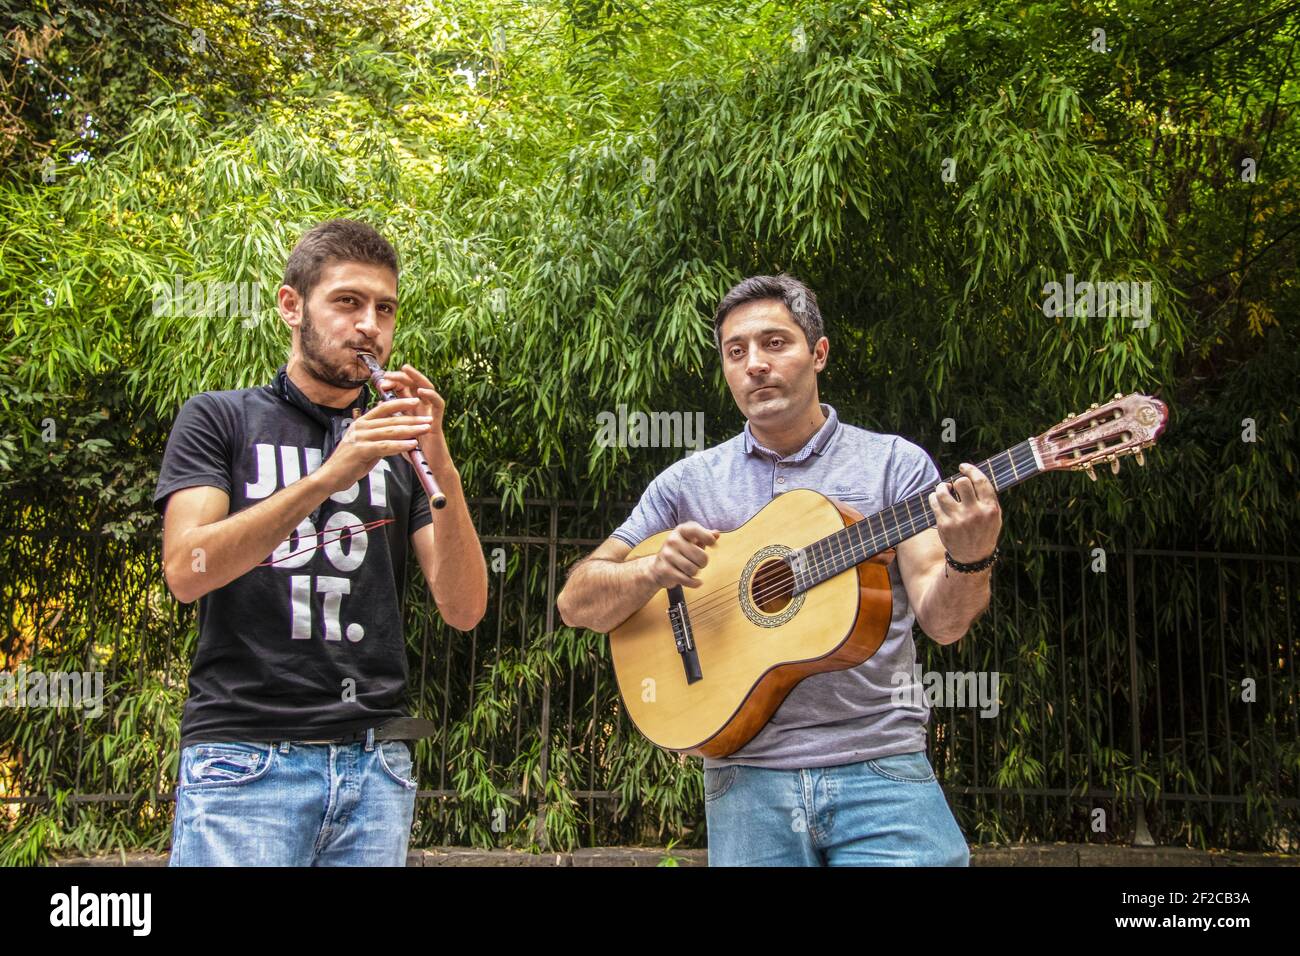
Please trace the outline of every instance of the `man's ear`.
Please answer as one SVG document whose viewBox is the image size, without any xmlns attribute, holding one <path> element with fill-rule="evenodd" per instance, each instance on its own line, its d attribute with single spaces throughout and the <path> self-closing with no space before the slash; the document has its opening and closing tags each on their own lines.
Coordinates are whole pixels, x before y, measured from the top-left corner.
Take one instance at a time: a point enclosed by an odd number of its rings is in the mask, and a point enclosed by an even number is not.
<svg viewBox="0 0 1300 956">
<path fill-rule="evenodd" d="M 282 321 L 291 328 L 297 328 L 301 321 L 302 315 L 302 298 L 294 288 L 288 285 L 281 285 L 277 292 L 277 306 Z"/>
<path fill-rule="evenodd" d="M 816 371 L 820 372 L 827 364 L 829 352 L 829 341 L 826 336 L 822 336 L 817 342 L 813 348 L 814 358 L 814 366 Z"/>
</svg>

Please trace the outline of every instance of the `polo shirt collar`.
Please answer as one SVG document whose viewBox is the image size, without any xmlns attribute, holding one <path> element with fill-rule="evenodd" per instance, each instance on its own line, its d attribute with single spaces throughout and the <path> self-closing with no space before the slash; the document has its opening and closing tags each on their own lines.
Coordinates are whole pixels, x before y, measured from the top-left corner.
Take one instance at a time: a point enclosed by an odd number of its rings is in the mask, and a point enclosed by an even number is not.
<svg viewBox="0 0 1300 956">
<path fill-rule="evenodd" d="M 747 455 L 757 452 L 785 461 L 796 462 L 804 460 L 811 454 L 822 455 L 838 431 L 840 426 L 835 408 L 825 403 L 820 403 L 820 407 L 826 419 L 821 427 L 798 452 L 784 458 L 757 442 L 753 435 L 748 420 L 744 427 L 744 449 Z"/>
</svg>

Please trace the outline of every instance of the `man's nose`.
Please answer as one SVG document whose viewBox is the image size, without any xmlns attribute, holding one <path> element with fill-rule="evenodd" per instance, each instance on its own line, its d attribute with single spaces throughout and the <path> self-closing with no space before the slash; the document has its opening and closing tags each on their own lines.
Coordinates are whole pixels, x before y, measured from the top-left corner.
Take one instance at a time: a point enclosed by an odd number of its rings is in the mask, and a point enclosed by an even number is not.
<svg viewBox="0 0 1300 956">
<path fill-rule="evenodd" d="M 379 331 L 379 326 L 377 318 L 377 308 L 372 305 L 362 311 L 357 320 L 357 331 L 372 341 L 377 339 Z"/>
<path fill-rule="evenodd" d="M 758 348 L 751 348 L 747 357 L 747 373 L 751 375 L 757 375 L 766 373 L 769 369 L 769 365 Z"/>
</svg>

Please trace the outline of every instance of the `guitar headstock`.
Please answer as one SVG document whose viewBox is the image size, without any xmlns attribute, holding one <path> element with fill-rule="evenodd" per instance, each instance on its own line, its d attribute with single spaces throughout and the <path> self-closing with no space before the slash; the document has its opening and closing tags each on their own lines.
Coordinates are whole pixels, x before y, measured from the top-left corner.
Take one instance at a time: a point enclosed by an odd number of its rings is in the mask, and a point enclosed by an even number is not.
<svg viewBox="0 0 1300 956">
<path fill-rule="evenodd" d="M 1084 470 L 1095 481 L 1094 467 L 1109 462 L 1114 473 L 1119 471 L 1119 457 L 1134 454 L 1139 465 L 1144 463 L 1142 449 L 1152 445 L 1165 429 L 1168 418 L 1168 408 L 1161 400 L 1137 393 L 1127 395 L 1117 394 L 1114 399 L 1103 404 L 1094 404 L 1088 411 L 1068 417 L 1058 425 L 1032 440 L 1039 454 L 1042 470 Z"/>
</svg>

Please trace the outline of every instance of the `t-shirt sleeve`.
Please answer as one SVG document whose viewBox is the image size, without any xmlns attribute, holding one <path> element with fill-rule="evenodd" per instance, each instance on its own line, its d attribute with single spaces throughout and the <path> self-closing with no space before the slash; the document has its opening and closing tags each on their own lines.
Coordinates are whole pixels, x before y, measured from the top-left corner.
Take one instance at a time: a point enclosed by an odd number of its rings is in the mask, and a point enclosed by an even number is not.
<svg viewBox="0 0 1300 956">
<path fill-rule="evenodd" d="M 611 534 L 633 547 L 652 535 L 675 527 L 678 523 L 677 490 L 680 483 L 675 469 L 668 469 L 656 477 L 645 490 L 638 503 L 624 523 Z"/>
<path fill-rule="evenodd" d="M 429 499 L 418 479 L 413 473 L 414 485 L 412 491 L 408 519 L 408 536 L 413 534 L 422 528 L 432 523 L 432 517 Z"/>
<path fill-rule="evenodd" d="M 886 506 L 891 505 L 906 498 L 933 487 L 940 482 L 941 476 L 929 454 L 919 446 L 900 437 L 896 442 L 892 457 L 889 479 L 890 494 Z"/>
<path fill-rule="evenodd" d="M 187 400 L 178 413 L 166 443 L 153 500 L 154 507 L 161 515 L 165 510 L 166 501 L 173 492 L 189 487 L 208 486 L 219 488 L 230 495 L 233 465 L 228 421 L 217 400 L 207 393 L 200 393 Z"/>
</svg>

